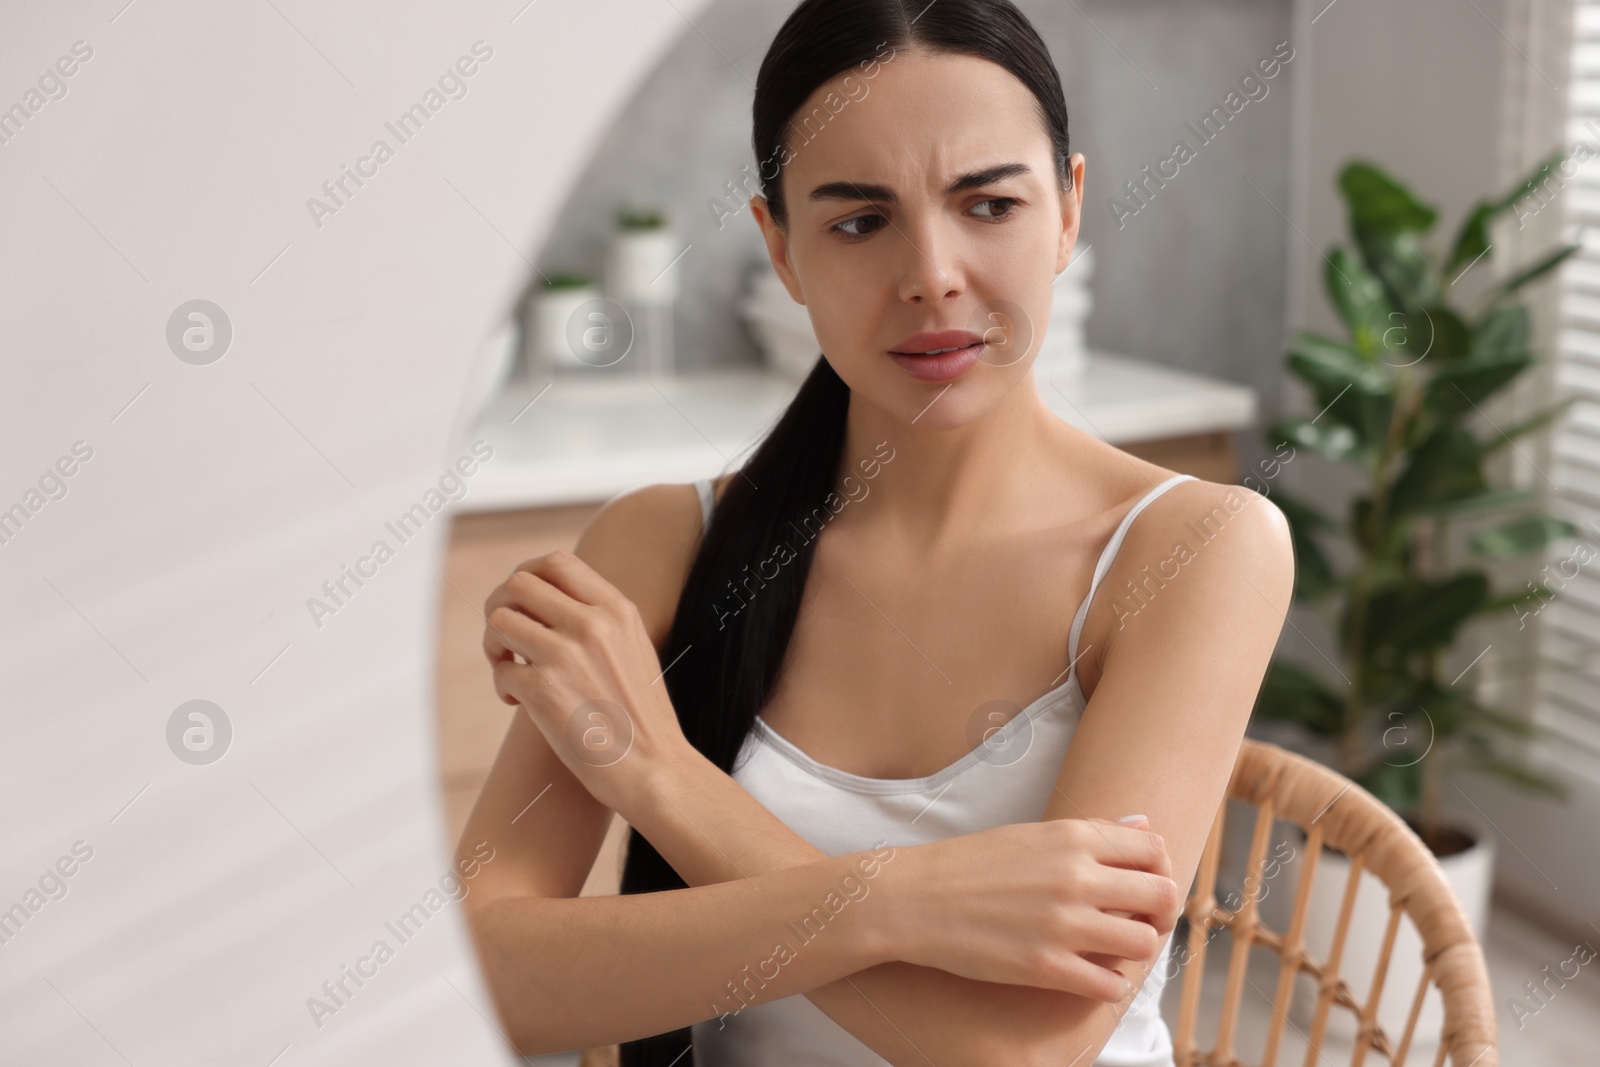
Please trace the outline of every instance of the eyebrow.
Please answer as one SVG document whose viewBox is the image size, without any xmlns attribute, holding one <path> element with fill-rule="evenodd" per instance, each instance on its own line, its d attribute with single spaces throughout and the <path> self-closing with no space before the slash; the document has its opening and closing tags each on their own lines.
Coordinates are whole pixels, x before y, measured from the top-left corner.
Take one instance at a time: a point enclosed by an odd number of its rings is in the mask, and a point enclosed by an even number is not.
<svg viewBox="0 0 1600 1067">
<path fill-rule="evenodd" d="M 812 201 L 832 200 L 898 202 L 898 196 L 886 185 L 862 184 L 845 181 L 835 181 L 819 185 L 810 192 L 808 199 Z M 944 193 L 949 195 L 992 184 L 1019 175 L 1031 173 L 1031 167 L 1022 163 L 1005 163 L 963 174 L 950 183 Z"/>
</svg>

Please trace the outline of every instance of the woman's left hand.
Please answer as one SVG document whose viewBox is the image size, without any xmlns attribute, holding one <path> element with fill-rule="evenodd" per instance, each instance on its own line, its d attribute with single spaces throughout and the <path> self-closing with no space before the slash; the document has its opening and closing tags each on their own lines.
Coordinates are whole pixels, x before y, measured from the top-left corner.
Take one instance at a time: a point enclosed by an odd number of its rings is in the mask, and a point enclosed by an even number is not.
<svg viewBox="0 0 1600 1067">
<path fill-rule="evenodd" d="M 559 757 L 595 798 L 627 818 L 626 808 L 657 765 L 689 747 L 667 693 L 659 660 L 636 605 L 574 553 L 562 550 L 524 561 L 486 598 L 483 649 L 492 667 L 495 687 L 502 702 L 522 705 Z"/>
</svg>

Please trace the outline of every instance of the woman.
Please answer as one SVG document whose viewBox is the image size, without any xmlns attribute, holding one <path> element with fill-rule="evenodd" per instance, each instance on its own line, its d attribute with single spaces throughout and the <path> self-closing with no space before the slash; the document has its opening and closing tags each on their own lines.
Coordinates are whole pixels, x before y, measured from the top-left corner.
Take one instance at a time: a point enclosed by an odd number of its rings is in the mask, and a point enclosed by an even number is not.
<svg viewBox="0 0 1600 1067">
<path fill-rule="evenodd" d="M 1253 492 L 1183 476 L 1130 456 L 1056 418 L 1041 401 L 1031 369 L 1052 287 L 1078 239 L 1084 159 L 1070 151 L 1060 80 L 1037 33 L 1006 0 L 805 0 L 779 31 L 759 71 L 753 137 L 764 186 L 750 206 L 783 284 L 808 310 L 824 355 L 751 460 L 712 483 L 652 486 L 617 497 L 598 512 L 575 549 L 526 561 L 487 599 L 484 645 L 502 701 L 521 705 L 462 839 L 496 846 L 469 900 L 474 934 L 509 1037 L 526 1054 L 621 1044 L 623 1064 L 1171 1064 L 1171 1041 L 1157 1010 L 1169 935 L 1225 786 L 1289 601 L 1294 565 L 1284 516 Z M 577 898 L 614 810 L 632 826 L 621 896 Z"/>
</svg>

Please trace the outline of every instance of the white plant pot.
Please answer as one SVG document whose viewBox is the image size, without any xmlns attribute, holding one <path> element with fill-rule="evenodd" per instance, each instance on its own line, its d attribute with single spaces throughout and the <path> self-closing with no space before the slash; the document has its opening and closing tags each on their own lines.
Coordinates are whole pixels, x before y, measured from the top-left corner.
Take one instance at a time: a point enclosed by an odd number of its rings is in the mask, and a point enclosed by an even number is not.
<svg viewBox="0 0 1600 1067">
<path fill-rule="evenodd" d="M 1366 1003 L 1389 917 L 1389 893 L 1369 870 L 1363 870 L 1339 968 L 1357 1002 Z M 1495 852 L 1495 839 L 1478 826 L 1463 825 L 1458 828 L 1474 838 L 1473 846 L 1440 860 L 1442 872 L 1464 908 L 1468 920 L 1481 942 L 1486 926 Z M 1402 917 L 1389 960 L 1377 1015 L 1378 1023 L 1394 1042 L 1403 1033 L 1423 970 L 1421 939 L 1408 917 Z M 1345 855 L 1324 851 L 1316 866 L 1305 931 L 1306 948 L 1315 959 L 1325 960 L 1331 947 L 1351 866 Z M 1442 1002 L 1436 989 L 1426 994 L 1413 1037 L 1413 1048 L 1425 1049 L 1437 1047 L 1443 1020 Z M 1296 1025 L 1309 1034 L 1318 992 L 1308 976 L 1297 980 L 1290 1014 Z M 1330 1009 L 1326 1031 L 1328 1040 L 1346 1046 L 1354 1042 L 1357 1030 L 1356 1019 L 1348 1010 Z"/>
<path fill-rule="evenodd" d="M 529 342 L 526 348 L 530 378 L 537 379 L 544 369 L 556 367 L 575 367 L 587 365 L 569 341 L 569 325 L 573 317 L 583 305 L 600 297 L 599 289 L 589 286 L 553 289 L 536 293 L 529 302 Z"/>
<path fill-rule="evenodd" d="M 677 236 L 670 228 L 618 232 L 613 233 L 608 253 L 606 272 L 606 289 L 613 299 L 638 306 L 665 307 L 675 303 L 679 295 L 681 262 Z"/>
</svg>

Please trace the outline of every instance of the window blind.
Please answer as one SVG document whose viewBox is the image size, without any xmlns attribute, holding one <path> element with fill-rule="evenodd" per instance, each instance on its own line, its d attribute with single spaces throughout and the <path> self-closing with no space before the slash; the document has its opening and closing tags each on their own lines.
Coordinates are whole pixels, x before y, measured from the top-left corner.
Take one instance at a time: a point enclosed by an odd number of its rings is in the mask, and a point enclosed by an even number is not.
<svg viewBox="0 0 1600 1067">
<path fill-rule="evenodd" d="M 1560 206 L 1570 239 L 1584 246 L 1558 272 L 1559 327 L 1555 354 L 1556 393 L 1577 398 L 1552 433 L 1549 479 L 1554 485 L 1550 509 L 1580 526 L 1580 540 L 1548 551 L 1542 577 L 1556 593 L 1538 612 L 1543 661 L 1536 688 L 1536 719 L 1553 734 L 1554 743 L 1544 746 L 1550 757 L 1591 780 L 1600 780 L 1600 0 L 1575 0 L 1565 145 L 1571 150 L 1587 145 L 1589 158 L 1559 179 Z M 1586 154 L 1575 150 L 1574 164 Z"/>
</svg>

